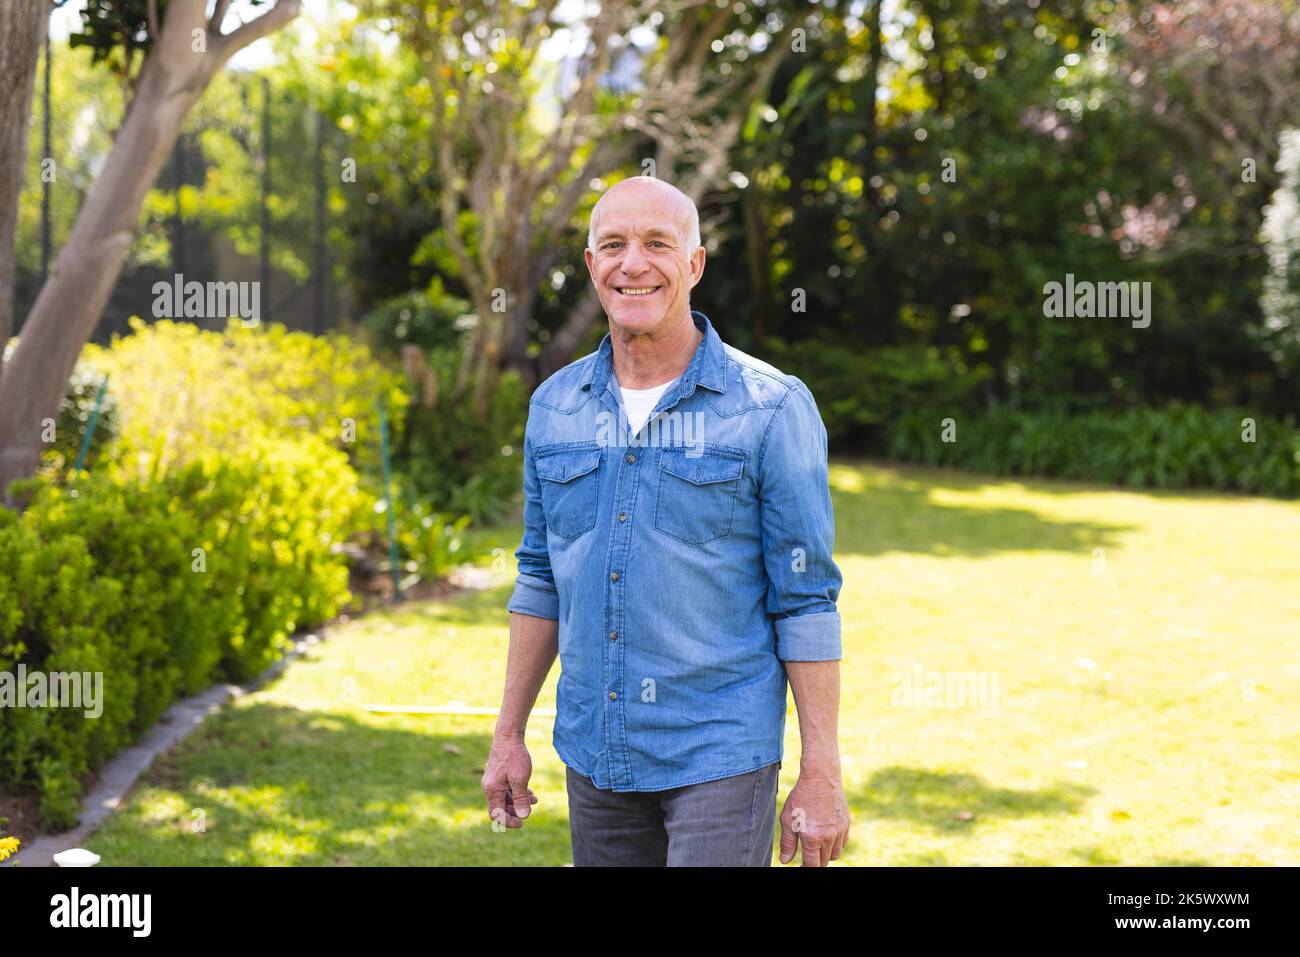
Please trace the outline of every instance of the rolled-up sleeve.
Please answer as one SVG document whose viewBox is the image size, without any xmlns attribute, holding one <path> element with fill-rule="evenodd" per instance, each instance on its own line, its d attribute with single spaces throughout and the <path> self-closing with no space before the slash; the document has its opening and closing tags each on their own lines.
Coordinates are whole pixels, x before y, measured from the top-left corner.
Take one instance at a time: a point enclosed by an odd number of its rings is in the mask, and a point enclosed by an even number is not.
<svg viewBox="0 0 1300 957">
<path fill-rule="evenodd" d="M 765 608 L 775 624 L 778 658 L 783 661 L 837 660 L 841 658 L 841 621 L 836 605 L 842 582 L 841 572 L 833 559 L 834 519 L 829 487 L 827 434 L 811 392 L 798 379 L 769 422 L 761 450 L 758 469 L 760 513 L 764 561 L 769 581 Z"/>
<path fill-rule="evenodd" d="M 533 426 L 533 414 L 530 408 L 529 420 L 525 430 L 524 453 L 524 531 L 521 544 L 515 554 L 518 572 L 513 592 L 507 606 L 508 611 L 537 617 L 559 620 L 559 602 L 547 546 L 547 532 L 539 484 L 534 463 L 532 438 Z"/>
</svg>

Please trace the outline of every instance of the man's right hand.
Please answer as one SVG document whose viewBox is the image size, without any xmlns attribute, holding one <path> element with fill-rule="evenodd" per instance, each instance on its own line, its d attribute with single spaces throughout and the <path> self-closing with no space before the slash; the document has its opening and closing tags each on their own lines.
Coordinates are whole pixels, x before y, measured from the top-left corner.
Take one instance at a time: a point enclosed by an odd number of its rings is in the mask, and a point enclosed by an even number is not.
<svg viewBox="0 0 1300 957">
<path fill-rule="evenodd" d="M 481 785 L 487 801 L 489 816 L 492 821 L 509 828 L 522 828 L 522 820 L 530 814 L 530 805 L 538 803 L 538 798 L 528 787 L 532 769 L 531 759 L 522 734 L 511 734 L 496 733 L 494 737 Z"/>
</svg>

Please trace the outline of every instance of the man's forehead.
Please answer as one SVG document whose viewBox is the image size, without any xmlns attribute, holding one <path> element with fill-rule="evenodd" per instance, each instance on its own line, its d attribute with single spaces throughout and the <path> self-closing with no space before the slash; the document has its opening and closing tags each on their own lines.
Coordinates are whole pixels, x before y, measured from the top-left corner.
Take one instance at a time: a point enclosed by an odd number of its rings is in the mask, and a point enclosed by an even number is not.
<svg viewBox="0 0 1300 957">
<path fill-rule="evenodd" d="M 647 233 L 656 229 L 662 232 L 675 233 L 684 226 L 689 217 L 681 198 L 664 189 L 656 188 L 656 184 L 632 180 L 618 184 L 603 195 L 592 212 L 597 218 L 598 231 L 603 233 L 607 230 L 624 229 L 634 226 L 639 233 Z"/>
<path fill-rule="evenodd" d="M 607 216 L 602 209 L 597 234 L 598 236 L 621 235 L 626 232 L 635 231 L 638 235 L 649 237 L 653 236 L 676 237 L 680 228 L 679 224 L 675 224 L 667 217 L 629 217 Z"/>
</svg>

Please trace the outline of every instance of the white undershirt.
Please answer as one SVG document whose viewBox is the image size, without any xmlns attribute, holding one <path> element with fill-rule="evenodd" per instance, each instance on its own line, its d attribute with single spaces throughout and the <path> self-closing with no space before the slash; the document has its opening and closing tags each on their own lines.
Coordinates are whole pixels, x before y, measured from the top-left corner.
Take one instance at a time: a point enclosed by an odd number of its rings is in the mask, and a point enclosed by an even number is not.
<svg viewBox="0 0 1300 957">
<path fill-rule="evenodd" d="M 620 393 L 624 411 L 629 423 L 632 435 L 637 435 L 649 418 L 651 413 L 664 393 L 676 383 L 681 376 L 660 385 L 646 389 L 629 389 L 618 384 L 617 377 L 613 377 Z"/>
</svg>

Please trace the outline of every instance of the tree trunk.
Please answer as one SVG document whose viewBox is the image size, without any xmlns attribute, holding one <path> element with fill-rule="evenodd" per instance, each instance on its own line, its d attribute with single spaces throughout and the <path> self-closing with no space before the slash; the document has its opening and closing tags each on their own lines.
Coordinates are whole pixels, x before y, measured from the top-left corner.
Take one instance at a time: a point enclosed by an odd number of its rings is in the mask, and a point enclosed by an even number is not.
<svg viewBox="0 0 1300 957">
<path fill-rule="evenodd" d="M 141 205 L 173 148 L 183 122 L 216 72 L 235 51 L 284 24 L 298 12 L 299 0 L 279 0 L 275 8 L 224 37 L 207 29 L 204 0 L 174 0 L 167 6 L 165 24 L 141 70 L 131 103 L 104 167 L 89 190 L 66 246 L 59 254 L 25 324 L 20 339 L 0 381 L 0 502 L 11 507 L 23 507 L 7 494 L 10 481 L 34 475 L 40 460 L 42 422 L 54 418 L 84 343 L 90 338 L 134 241 Z M 195 44 L 196 30 L 207 38 L 204 44 Z"/>
<path fill-rule="evenodd" d="M 770 301 L 770 290 L 768 282 L 770 271 L 766 230 L 766 218 L 761 207 L 761 197 L 757 184 L 757 168 L 750 170 L 750 188 L 743 192 L 740 201 L 742 205 L 750 283 L 752 319 L 752 350 L 756 354 L 762 353 L 767 332 L 767 317 Z"/>
<path fill-rule="evenodd" d="M 0 98 L 0 355 L 12 334 L 14 326 L 13 295 L 15 276 L 15 234 L 23 174 L 27 158 L 27 137 L 31 111 L 31 101 L 36 67 L 48 22 L 49 9 L 45 0 L 6 0 L 0 7 L 0 90 L 6 91 Z"/>
<path fill-rule="evenodd" d="M 595 287 L 588 278 L 583 295 L 560 327 L 542 350 L 538 358 L 536 380 L 539 384 L 570 361 L 579 345 L 604 312 Z"/>
</svg>

